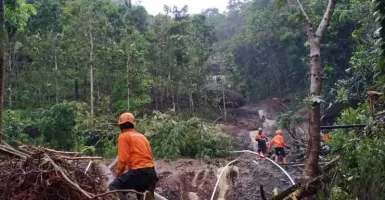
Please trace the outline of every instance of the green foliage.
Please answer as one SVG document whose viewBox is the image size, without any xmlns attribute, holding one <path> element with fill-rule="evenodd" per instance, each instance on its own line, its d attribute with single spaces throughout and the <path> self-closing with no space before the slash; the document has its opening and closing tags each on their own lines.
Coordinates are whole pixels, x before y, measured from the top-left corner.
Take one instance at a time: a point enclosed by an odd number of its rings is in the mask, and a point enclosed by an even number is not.
<svg viewBox="0 0 385 200">
<path fill-rule="evenodd" d="M 39 145 L 45 144 L 51 147 L 66 150 L 70 150 L 75 140 L 76 135 L 75 131 L 77 108 L 77 104 L 74 102 L 67 102 L 55 105 L 47 109 L 39 109 L 32 111 L 7 111 L 4 116 L 4 128 L 3 130 L 5 137 L 11 144 L 20 145 L 24 143 Z"/>
<path fill-rule="evenodd" d="M 289 111 L 279 115 L 277 119 L 277 125 L 283 129 L 284 129 L 290 132 L 295 131 L 295 127 L 297 127 L 297 126 L 305 121 L 305 117 L 304 116 L 300 116 L 296 111 Z"/>
<path fill-rule="evenodd" d="M 35 0 L 31 5 L 19 0 L 15 8 L 25 7 L 22 13 L 30 18 L 20 18 L 15 12 L 8 19 L 23 19 L 25 31 L 17 36 L 14 46 L 16 50 L 10 56 L 13 67 L 9 67 L 10 80 L 6 82 L 6 87 L 11 91 L 5 99 L 5 104 L 18 109 L 33 109 L 52 105 L 64 101 L 82 101 L 90 104 L 91 83 L 94 88 L 93 94 L 96 111 L 105 97 L 110 99 L 109 107 L 113 113 L 118 113 L 128 110 L 135 112 L 140 111 L 146 105 L 154 102 L 156 109 L 166 109 L 174 105 L 181 109 L 188 107 L 194 111 L 196 105 L 203 105 L 206 80 L 210 65 L 208 61 L 213 52 L 213 48 L 216 37 L 213 26 L 208 24 L 205 16 L 196 14 L 192 15 L 187 14 L 187 9 L 180 10 L 176 7 L 169 10 L 171 16 L 164 14 L 150 16 L 143 6 L 118 5 L 108 0 L 73 0 L 69 1 L 55 0 Z M 191 104 L 186 103 L 185 96 L 190 96 Z M 93 70 L 92 79 L 90 72 L 91 66 Z M 37 16 L 35 12 L 32 8 L 36 8 Z"/>
<path fill-rule="evenodd" d="M 88 112 L 89 108 L 83 103 L 69 102 L 65 102 L 53 106 L 47 109 L 39 109 L 27 112 L 23 111 L 12 111 L 8 112 L 4 119 L 4 127 L 3 131 L 6 138 L 12 145 L 18 145 L 27 144 L 42 145 L 60 150 L 70 150 L 83 152 L 111 157 L 116 156 L 117 149 L 116 142 L 120 132 L 116 125 L 115 119 L 109 115 L 93 116 Z M 222 133 L 218 127 L 204 122 L 201 119 L 193 118 L 186 120 L 179 118 L 174 112 L 162 113 L 156 111 L 152 117 L 147 116 L 143 119 L 138 119 L 137 130 L 145 134 L 149 138 L 155 156 L 160 158 L 175 159 L 181 157 L 204 158 L 225 156 L 231 148 L 229 137 Z M 35 129 L 38 132 L 30 132 Z"/>
<path fill-rule="evenodd" d="M 54 148 L 60 150 L 69 150 L 82 151 L 100 154 L 98 155 L 114 156 L 116 153 L 115 139 L 117 138 L 119 131 L 116 127 L 115 121 L 110 121 L 114 118 L 109 115 L 93 116 L 88 112 L 89 108 L 83 103 L 69 102 L 58 104 L 46 109 L 40 109 L 24 111 L 8 111 L 4 113 L 4 126 L 3 130 L 5 137 L 10 144 L 17 145 L 25 144 L 42 145 Z"/>
<path fill-rule="evenodd" d="M 3 134 L 5 137 L 6 141 L 13 145 L 17 145 L 20 142 L 27 142 L 28 140 L 28 136 L 25 131 L 28 126 L 28 125 L 32 123 L 28 120 L 24 119 L 24 115 L 23 117 L 24 112 L 20 110 L 16 110 L 12 111 L 9 110 L 3 113 L 4 118 L 3 119 Z"/>
<path fill-rule="evenodd" d="M 61 104 L 57 104 L 46 110 L 45 109 L 37 113 L 36 119 L 38 120 L 37 125 L 42 133 L 42 137 L 44 138 L 44 142 L 55 148 L 60 149 L 70 150 L 75 139 L 76 135 L 75 128 L 76 124 L 77 104 L 74 102 L 65 102 Z"/>
<path fill-rule="evenodd" d="M 252 1 L 241 3 L 222 18 L 229 24 L 220 31 L 227 32 L 228 27 L 236 27 L 232 36 L 226 41 L 221 43 L 223 58 L 229 60 L 225 62 L 226 67 L 235 83 L 238 86 L 243 90 L 245 95 L 251 100 L 255 100 L 274 95 L 282 95 L 289 91 L 294 92 L 298 91 L 296 86 L 306 84 L 307 77 L 305 56 L 307 55 L 306 49 L 303 45 L 306 40 L 305 36 L 302 31 L 303 29 L 302 21 L 299 21 L 295 16 L 298 10 L 292 6 L 286 6 L 280 10 L 277 10 L 276 1 Z M 303 55 L 304 57 L 298 56 Z"/>
<path fill-rule="evenodd" d="M 370 127 L 372 123 L 368 104 L 362 104 L 355 110 L 350 108 L 346 110 L 338 120 L 336 124 L 369 124 L 370 129 L 364 130 L 343 130 L 333 131 L 332 136 L 333 138 L 332 147 L 335 153 L 339 155 L 343 158 L 337 170 L 339 179 L 337 185 L 344 194 L 345 195 L 349 194 L 349 199 L 357 198 L 362 199 L 381 199 L 385 194 L 385 185 L 382 184 L 385 180 L 383 165 L 385 161 L 385 147 L 383 142 L 385 139 L 384 134 L 385 130 L 382 128 Z"/>
<path fill-rule="evenodd" d="M 139 122 L 136 128 L 139 131 L 145 134 L 150 140 L 154 155 L 160 158 L 175 159 L 181 157 L 185 157 L 200 158 L 225 156 L 231 148 L 229 137 L 225 135 L 215 126 L 208 124 L 197 118 L 192 118 L 187 120 L 183 120 L 179 118 L 172 112 L 165 113 L 155 112 L 153 117 L 146 117 Z"/>
<path fill-rule="evenodd" d="M 22 31 L 27 27 L 27 23 L 31 15 L 36 15 L 36 11 L 33 5 L 31 4 L 27 4 L 25 0 L 8 0 L 10 1 L 5 1 L 5 8 L 6 26 L 10 35 L 13 30 L 14 29 Z"/>
<path fill-rule="evenodd" d="M 324 197 L 320 199 L 328 200 L 326 199 L 331 200 L 344 200 L 351 199 L 351 198 L 348 193 L 341 188 L 339 187 L 332 187 L 330 190 L 330 194 L 328 194 L 329 198 Z"/>
</svg>

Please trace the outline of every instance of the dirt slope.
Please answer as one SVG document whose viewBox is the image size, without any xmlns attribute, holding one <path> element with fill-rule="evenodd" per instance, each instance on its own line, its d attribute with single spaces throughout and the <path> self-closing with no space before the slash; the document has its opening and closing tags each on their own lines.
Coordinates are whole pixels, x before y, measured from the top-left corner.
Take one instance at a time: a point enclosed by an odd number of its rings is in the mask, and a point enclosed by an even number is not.
<svg viewBox="0 0 385 200">
<path fill-rule="evenodd" d="M 218 176 L 223 166 L 231 160 L 238 158 L 239 160 L 234 167 L 228 168 L 222 177 L 216 194 L 214 199 L 223 200 L 239 200 L 260 199 L 259 185 L 263 185 L 267 197 L 270 198 L 275 187 L 280 191 L 288 188 L 291 184 L 288 178 L 275 166 L 267 160 L 258 160 L 256 165 L 252 160 L 256 160 L 256 156 L 251 154 L 237 154 L 233 157 L 226 159 L 217 159 L 210 162 L 211 163 L 190 159 L 181 159 L 173 162 L 157 161 L 157 170 L 159 174 L 160 180 L 158 185 L 157 192 L 170 200 L 203 200 L 210 199 Z M 232 142 L 236 150 L 244 150 L 242 149 L 254 150 L 255 144 L 254 138 L 256 133 L 253 131 L 260 127 L 264 127 L 266 134 L 272 139 L 275 130 L 272 129 L 275 123 L 277 113 L 285 109 L 281 104 L 271 99 L 267 99 L 255 104 L 248 104 L 241 108 L 236 110 L 236 123 L 221 125 L 222 129 L 232 137 Z M 301 169 L 285 166 L 286 169 L 293 179 L 298 179 L 302 173 Z M 220 198 L 222 194 L 225 198 Z"/>
</svg>

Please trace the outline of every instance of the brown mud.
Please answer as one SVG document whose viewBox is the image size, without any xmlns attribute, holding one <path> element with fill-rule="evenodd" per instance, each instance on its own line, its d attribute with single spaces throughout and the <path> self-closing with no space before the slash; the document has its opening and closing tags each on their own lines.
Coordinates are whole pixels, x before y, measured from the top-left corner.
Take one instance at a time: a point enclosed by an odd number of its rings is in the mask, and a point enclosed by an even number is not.
<svg viewBox="0 0 385 200">
<path fill-rule="evenodd" d="M 160 180 L 156 191 L 163 196 L 171 200 L 210 200 L 219 174 L 223 167 L 231 160 L 238 158 L 238 162 L 233 166 L 226 168 L 219 182 L 214 200 L 240 200 L 261 199 L 259 188 L 262 184 L 267 198 L 271 198 L 275 187 L 279 192 L 291 186 L 291 183 L 284 173 L 267 160 L 257 160 L 256 156 L 251 154 L 234 154 L 230 158 L 205 161 L 190 159 L 181 159 L 171 162 L 161 161 L 157 161 L 157 170 Z M 248 104 L 240 108 L 233 111 L 234 122 L 220 125 L 223 131 L 231 136 L 234 149 L 239 150 L 255 150 L 255 130 L 260 127 L 264 127 L 264 131 L 270 139 L 274 136 L 274 127 L 277 114 L 285 110 L 285 106 L 273 99 L 266 99 L 254 104 Z M 284 166 L 284 168 L 296 182 L 301 175 L 302 173 L 302 168 L 288 166 Z M 288 150 L 288 161 L 294 160 L 295 150 Z M 285 134 L 289 146 L 295 146 L 293 140 L 289 136 Z M 257 164 L 252 161 L 256 160 Z"/>
</svg>

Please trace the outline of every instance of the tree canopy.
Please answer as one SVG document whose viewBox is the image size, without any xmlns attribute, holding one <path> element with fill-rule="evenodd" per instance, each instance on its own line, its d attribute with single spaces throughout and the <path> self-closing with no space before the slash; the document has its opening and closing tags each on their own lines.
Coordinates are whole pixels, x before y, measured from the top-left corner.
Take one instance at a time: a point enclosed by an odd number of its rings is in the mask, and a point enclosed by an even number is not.
<svg viewBox="0 0 385 200">
<path fill-rule="evenodd" d="M 2 129 L 3 135 L 14 142 L 44 144 L 60 149 L 86 149 L 92 146 L 102 149 L 101 153 L 113 153 L 116 128 L 114 122 L 116 116 L 127 110 L 144 119 L 142 129 L 151 133 L 150 137 L 157 146 L 157 156 L 175 158 L 179 156 L 201 157 L 225 155 L 225 151 L 230 149 L 228 138 L 221 135 L 218 129 L 205 121 L 226 122 L 228 109 L 236 108 L 248 103 L 271 97 L 295 97 L 301 100 L 294 102 L 304 107 L 302 100 L 316 99 L 310 106 L 323 113 L 330 103 L 360 103 L 357 109 L 349 108 L 335 123 L 373 123 L 381 115 L 368 112 L 374 105 L 367 105 L 368 91 L 385 92 L 385 2 L 381 0 L 340 0 L 333 8 L 333 14 L 325 29 L 310 36 L 321 37 L 317 46 L 320 70 L 316 77 L 310 70 L 314 54 L 309 55 L 309 50 L 314 50 L 314 45 L 309 38 L 309 27 L 316 31 L 319 24 L 325 21 L 324 13 L 329 1 L 304 0 L 300 1 L 266 0 L 229 0 L 227 10 L 222 12 L 215 8 L 209 8 L 199 13 L 189 13 L 188 8 L 165 4 L 163 13 L 152 15 L 143 6 L 126 1 L 96 0 L 0 0 L 2 18 L 1 45 L 2 54 L 0 79 L 5 82 L 0 91 L 4 97 L 0 102 L 1 117 L 4 122 Z M 337 131 L 334 146 L 340 153 L 348 158 L 335 173 L 341 176 L 334 188 L 342 198 L 361 198 L 360 194 L 350 192 L 362 186 L 358 191 L 372 190 L 373 194 L 366 199 L 373 199 L 378 194 L 382 196 L 384 187 L 371 184 L 365 178 L 375 181 L 383 180 L 380 171 L 370 169 L 371 165 L 380 166 L 384 156 L 377 155 L 376 160 L 359 157 L 382 151 L 382 136 L 365 137 L 360 145 L 355 146 L 350 141 L 361 141 L 361 136 L 355 131 Z M 308 92 L 312 77 L 319 80 L 320 92 Z M 188 140 L 175 145 L 168 132 L 179 138 Z M 286 113 L 291 118 L 283 121 L 288 124 L 296 119 Z M 162 118 L 173 125 L 169 126 L 161 123 Z M 184 150 L 180 144 L 188 144 L 190 149 Z M 383 129 L 376 129 L 373 133 L 382 133 Z M 195 141 L 200 141 L 198 146 L 191 145 Z M 343 138 L 345 133 L 352 139 Z M 381 97 L 375 102 L 384 102 Z M 205 137 L 210 143 L 202 142 Z M 359 165 L 363 162 L 371 163 L 366 165 Z M 164 142 L 170 146 L 161 146 Z M 160 112 L 170 111 L 165 115 Z M 365 176 L 372 173 L 376 176 Z M 151 134 L 158 130 L 159 134 Z"/>
</svg>

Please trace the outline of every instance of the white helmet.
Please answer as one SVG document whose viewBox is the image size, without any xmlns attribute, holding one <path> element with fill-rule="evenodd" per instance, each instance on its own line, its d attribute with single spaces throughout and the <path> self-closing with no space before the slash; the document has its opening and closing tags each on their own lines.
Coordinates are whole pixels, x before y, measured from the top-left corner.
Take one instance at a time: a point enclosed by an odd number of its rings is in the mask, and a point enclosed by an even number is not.
<svg viewBox="0 0 385 200">
<path fill-rule="evenodd" d="M 262 128 L 258 128 L 258 130 L 260 133 L 263 129 Z"/>
</svg>

